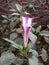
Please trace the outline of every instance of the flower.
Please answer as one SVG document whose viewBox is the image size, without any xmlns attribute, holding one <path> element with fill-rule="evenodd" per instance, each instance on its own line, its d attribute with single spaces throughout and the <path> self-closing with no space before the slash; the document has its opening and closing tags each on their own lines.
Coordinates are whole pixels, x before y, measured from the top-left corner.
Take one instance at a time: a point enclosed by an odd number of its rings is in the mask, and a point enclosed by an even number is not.
<svg viewBox="0 0 49 65">
<path fill-rule="evenodd" d="M 25 46 L 27 45 L 28 41 L 28 34 L 31 28 L 32 21 L 34 18 L 35 17 L 31 18 L 27 16 L 23 17 L 25 16 L 21 16 L 22 24 L 24 32 L 24 43 L 26 43 Z"/>
<path fill-rule="evenodd" d="M 28 38 L 28 34 L 31 28 L 32 21 L 34 18 L 35 17 L 31 18 L 27 16 L 23 17 L 25 16 L 21 16 L 22 24 L 23 29 L 24 33 L 24 56 L 27 56 L 27 48 Z"/>
</svg>

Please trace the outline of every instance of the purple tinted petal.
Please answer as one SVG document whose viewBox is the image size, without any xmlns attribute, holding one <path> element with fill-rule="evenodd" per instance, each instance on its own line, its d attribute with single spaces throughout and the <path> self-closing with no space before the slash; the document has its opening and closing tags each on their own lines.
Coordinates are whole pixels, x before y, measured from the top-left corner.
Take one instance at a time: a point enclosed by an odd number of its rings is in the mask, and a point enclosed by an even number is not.
<svg viewBox="0 0 49 65">
<path fill-rule="evenodd" d="M 30 29 L 30 27 L 27 27 L 24 31 L 24 41 L 27 42 L 28 42 L 28 36 Z"/>
<path fill-rule="evenodd" d="M 20 17 L 22 21 L 22 26 L 26 27 L 31 26 L 32 20 L 32 18 L 27 17 L 29 16 L 24 17 L 22 16 Z"/>
<path fill-rule="evenodd" d="M 22 27 L 24 31 L 24 42 L 26 42 L 27 44 L 28 40 L 28 34 L 31 28 L 31 24 L 33 19 L 34 21 L 34 17 L 32 18 L 31 18 L 27 16 L 23 17 L 23 16 L 20 17 L 22 21 Z"/>
<path fill-rule="evenodd" d="M 26 27 L 28 23 L 28 16 L 26 16 Z"/>
</svg>

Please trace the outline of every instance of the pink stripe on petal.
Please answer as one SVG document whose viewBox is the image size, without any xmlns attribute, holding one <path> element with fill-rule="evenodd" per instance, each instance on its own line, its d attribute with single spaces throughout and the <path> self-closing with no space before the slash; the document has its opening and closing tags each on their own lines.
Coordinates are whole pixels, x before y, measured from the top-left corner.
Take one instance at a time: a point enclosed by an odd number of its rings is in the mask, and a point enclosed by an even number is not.
<svg viewBox="0 0 49 65">
<path fill-rule="evenodd" d="M 24 41 L 27 42 L 28 42 L 28 36 L 30 29 L 30 27 L 26 27 L 28 28 L 24 29 Z"/>
<path fill-rule="evenodd" d="M 24 17 L 22 16 L 20 17 L 22 21 L 22 25 L 24 32 L 24 42 L 28 43 L 26 42 L 28 42 L 28 34 L 32 26 L 31 27 L 32 21 L 33 19 L 34 21 L 35 17 L 31 18 L 27 16 Z"/>
</svg>

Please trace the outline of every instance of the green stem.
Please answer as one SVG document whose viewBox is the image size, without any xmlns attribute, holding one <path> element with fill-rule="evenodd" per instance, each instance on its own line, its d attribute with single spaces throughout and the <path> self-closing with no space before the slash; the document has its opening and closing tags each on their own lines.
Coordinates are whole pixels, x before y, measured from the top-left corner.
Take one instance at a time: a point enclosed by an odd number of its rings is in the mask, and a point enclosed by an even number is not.
<svg viewBox="0 0 49 65">
<path fill-rule="evenodd" d="M 27 54 L 27 44 L 28 43 L 24 42 L 24 55 L 26 58 Z"/>
</svg>

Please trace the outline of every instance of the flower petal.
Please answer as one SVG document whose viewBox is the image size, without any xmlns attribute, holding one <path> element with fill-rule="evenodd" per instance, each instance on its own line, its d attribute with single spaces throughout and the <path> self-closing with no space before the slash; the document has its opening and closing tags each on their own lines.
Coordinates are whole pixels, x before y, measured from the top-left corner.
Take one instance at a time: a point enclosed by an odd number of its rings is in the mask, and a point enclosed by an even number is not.
<svg viewBox="0 0 49 65">
<path fill-rule="evenodd" d="M 24 42 L 28 42 L 28 34 L 31 28 L 31 24 L 33 19 L 35 19 L 33 18 L 35 17 L 31 18 L 27 16 L 23 17 L 25 16 L 21 16 L 22 24 L 24 32 Z"/>
<path fill-rule="evenodd" d="M 31 27 L 32 19 L 33 18 L 28 18 L 28 27 Z"/>
</svg>

